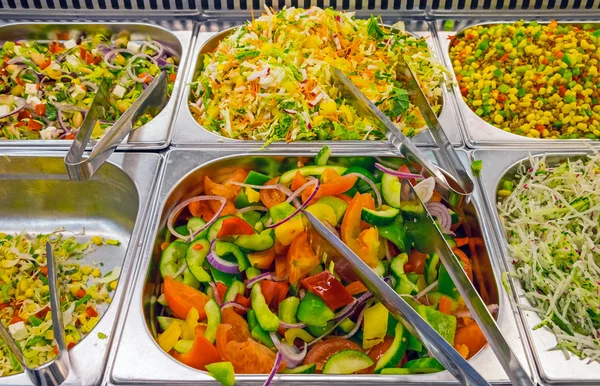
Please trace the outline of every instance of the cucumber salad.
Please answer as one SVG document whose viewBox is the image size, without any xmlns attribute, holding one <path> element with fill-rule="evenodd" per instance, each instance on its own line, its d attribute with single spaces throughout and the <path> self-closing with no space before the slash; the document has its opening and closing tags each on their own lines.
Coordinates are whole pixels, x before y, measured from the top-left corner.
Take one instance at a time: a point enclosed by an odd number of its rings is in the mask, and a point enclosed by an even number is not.
<svg viewBox="0 0 600 386">
<path fill-rule="evenodd" d="M 562 350 L 567 358 L 572 353 L 591 362 L 600 360 L 600 153 L 589 156 L 550 164 L 546 160 L 546 156 L 530 157 L 530 168 L 520 167 L 515 180 L 504 180 L 498 193 L 498 211 L 507 236 L 509 253 L 514 269 L 511 273 L 521 283 L 528 305 L 519 304 L 523 309 L 535 311 L 542 320 L 534 329 L 546 327 L 556 335 L 558 349 Z"/>
<path fill-rule="evenodd" d="M 80 243 L 81 237 L 65 236 L 60 230 L 53 233 L 32 235 L 24 233 L 14 235 L 0 234 L 0 320 L 20 347 L 30 367 L 37 367 L 53 359 L 57 354 L 51 317 L 48 278 L 48 269 L 46 263 L 46 241 L 52 244 L 58 269 L 58 280 L 67 348 L 71 349 L 93 329 L 111 301 L 111 292 L 116 289 L 120 271 L 119 266 L 103 275 L 100 265 L 81 265 L 77 262 L 93 250 L 93 246 L 112 245 L 119 245 L 119 240 L 104 240 L 97 235 Z M 0 377 L 24 371 L 17 359 L 4 343 L 0 339 Z"/>
<path fill-rule="evenodd" d="M 450 209 L 436 189 L 433 178 L 425 178 L 398 159 L 377 162 L 371 157 L 330 160 L 331 151 L 325 146 L 314 159 L 301 161 L 287 159 L 266 170 L 233 169 L 213 174 L 221 176 L 214 180 L 205 175 L 199 182 L 202 194 L 182 201 L 169 213 L 159 268 L 162 284 L 156 297 L 153 329 L 158 345 L 181 363 L 209 373 L 226 385 L 233 384 L 234 374 L 270 374 L 267 385 L 276 373 L 371 374 L 410 374 L 436 372 L 445 370 L 416 337 L 412 336 L 360 282 L 353 279 L 348 269 L 330 262 L 310 235 L 302 210 L 308 211 L 322 221 L 364 261 L 400 294 L 451 344 L 466 358 L 472 357 L 487 343 L 437 254 L 428 252 L 427 235 L 413 222 L 415 211 L 400 204 L 400 178 L 409 179 L 447 239 L 471 280 L 481 283 L 483 279 L 475 255 L 483 239 L 467 236 L 460 217 Z M 497 305 L 489 304 L 490 311 L 497 312 Z"/>
<path fill-rule="evenodd" d="M 410 103 L 406 86 L 397 80 L 397 65 L 404 59 L 415 73 L 424 92 L 436 112 L 441 110 L 444 68 L 432 55 L 424 38 L 419 38 L 405 32 L 403 23 L 398 23 L 390 28 L 380 25 L 380 20 L 372 16 L 366 20 L 356 19 L 354 14 L 313 7 L 309 9 L 288 8 L 275 13 L 268 9 L 264 15 L 237 28 L 221 41 L 214 52 L 205 54 L 198 73 L 191 87 L 189 106 L 191 113 L 204 128 L 225 137 L 246 140 L 281 141 L 308 140 L 371 140 L 384 139 L 385 135 L 371 119 L 360 116 L 341 96 L 338 89 L 332 85 L 330 66 L 337 67 L 408 136 L 416 135 L 425 128 L 426 124 L 417 107 Z"/>
<path fill-rule="evenodd" d="M 143 41 L 132 41 L 127 33 L 112 36 L 99 33 L 92 36 L 74 32 L 70 33 L 56 33 L 55 40 L 36 41 L 32 40 L 5 41 L 0 50 L 0 139 L 15 140 L 39 139 L 43 140 L 74 139 L 99 86 L 104 79 L 108 84 L 111 107 L 93 129 L 92 138 L 97 140 L 129 108 L 153 79 L 162 71 L 168 72 L 168 94 L 172 92 L 177 70 L 178 59 L 172 51 L 161 43 L 150 39 Z M 135 127 L 141 127 L 154 117 L 148 112 L 137 120 Z"/>
</svg>

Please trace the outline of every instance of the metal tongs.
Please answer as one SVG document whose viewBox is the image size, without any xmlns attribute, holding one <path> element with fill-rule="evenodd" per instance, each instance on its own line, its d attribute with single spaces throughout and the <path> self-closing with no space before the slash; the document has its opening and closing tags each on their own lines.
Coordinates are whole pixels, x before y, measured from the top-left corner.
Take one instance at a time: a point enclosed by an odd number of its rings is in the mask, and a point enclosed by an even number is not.
<svg viewBox="0 0 600 386">
<path fill-rule="evenodd" d="M 414 74 L 402 58 L 403 64 L 398 67 L 397 71 L 409 77 L 408 85 L 410 90 L 409 95 L 413 96 L 413 102 L 420 110 L 447 165 L 448 173 L 440 169 L 399 130 L 382 111 L 377 108 L 339 69 L 332 67 L 332 80 L 342 95 L 359 113 L 369 116 L 384 129 L 390 142 L 409 162 L 422 166 L 430 175 L 434 177 L 442 189 L 442 193 L 447 200 L 460 206 L 468 201 L 473 191 L 474 184 L 457 155 L 440 124 L 429 102 L 423 93 Z"/>
<path fill-rule="evenodd" d="M 306 211 L 303 212 L 312 228 L 334 250 L 327 250 L 328 256 L 335 264 L 349 265 L 356 276 L 412 334 L 418 337 L 438 361 L 461 383 L 467 385 L 484 385 L 488 384 L 468 363 L 461 355 L 429 326 L 411 306 L 378 276 L 332 232 L 315 217 Z M 479 294 L 467 276 L 459 260 L 454 254 L 437 226 L 410 183 L 406 180 L 402 180 L 401 189 L 401 204 L 420 209 L 415 219 L 431 238 L 431 252 L 437 253 L 491 347 L 511 381 L 512 385 L 535 385 L 522 366 L 506 340 Z"/>
<path fill-rule="evenodd" d="M 60 304 L 60 297 L 57 280 L 57 267 L 56 262 L 53 256 L 53 250 L 51 245 L 48 241 L 46 244 L 46 250 L 48 273 L 48 279 L 50 298 L 50 309 L 54 336 L 58 349 L 58 354 L 53 360 L 42 365 L 36 368 L 32 368 L 28 366 L 23 353 L 7 329 L 0 322 L 0 336 L 25 370 L 34 385 L 39 386 L 56 386 L 62 384 L 67 378 L 70 372 L 70 366 L 69 355 L 67 350 L 63 320 Z"/>
<path fill-rule="evenodd" d="M 109 91 L 105 80 L 101 83 L 90 108 L 64 161 L 70 179 L 78 181 L 86 180 L 92 177 L 123 140 L 133 129 L 135 123 L 149 108 L 157 112 L 161 110 L 168 102 L 167 91 L 167 74 L 163 71 L 159 76 L 155 78 L 136 100 L 123 114 L 94 146 L 89 157 L 82 159 L 97 121 L 103 118 L 110 107 Z"/>
</svg>

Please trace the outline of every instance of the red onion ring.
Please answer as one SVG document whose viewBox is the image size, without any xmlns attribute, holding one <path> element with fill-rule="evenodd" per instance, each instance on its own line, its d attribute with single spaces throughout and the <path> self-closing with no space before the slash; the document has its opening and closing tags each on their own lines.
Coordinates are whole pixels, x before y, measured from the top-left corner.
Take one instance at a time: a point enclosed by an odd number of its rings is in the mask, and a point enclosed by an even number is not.
<svg viewBox="0 0 600 386">
<path fill-rule="evenodd" d="M 162 44 L 156 41 L 145 41 L 142 45 L 140 51 L 144 52 L 143 51 L 145 47 L 148 47 L 154 51 L 155 51 L 154 55 L 150 55 L 157 58 L 161 57 L 164 51 Z"/>
<path fill-rule="evenodd" d="M 390 174 L 396 176 L 400 178 L 410 179 L 414 178 L 415 179 L 424 179 L 423 175 L 419 174 L 400 172 L 388 168 L 378 163 L 375 163 L 375 167 L 381 171 L 387 174 Z"/>
<path fill-rule="evenodd" d="M 207 259 L 212 266 L 216 269 L 222 272 L 230 274 L 235 274 L 240 273 L 239 267 L 237 263 L 230 262 L 223 259 L 217 255 L 216 250 L 216 239 L 211 242 L 210 247 L 210 251 L 207 257 Z"/>
<path fill-rule="evenodd" d="M 232 307 L 239 309 L 243 311 L 247 311 L 250 309 L 248 308 L 243 306 L 233 301 L 228 302 L 224 303 L 220 306 L 221 311 L 222 311 L 227 308 Z"/>
<path fill-rule="evenodd" d="M 292 195 L 289 196 L 286 200 L 287 203 L 291 203 L 294 199 L 300 196 L 304 190 L 313 185 L 318 185 L 320 180 L 316 179 L 311 179 L 311 180 L 307 182 L 294 191 Z"/>
<path fill-rule="evenodd" d="M 366 303 L 365 306 L 361 311 L 358 316 L 355 325 L 352 330 L 348 333 L 340 337 L 340 338 L 347 339 L 355 335 L 360 328 L 362 323 L 362 318 L 363 320 L 365 310 L 370 306 L 369 302 Z"/>
<path fill-rule="evenodd" d="M 18 113 L 25 108 L 26 102 L 24 98 L 13 96 L 12 96 L 4 96 L 0 97 L 0 102 L 5 102 L 6 99 L 6 104 L 10 103 L 9 100 L 12 97 L 12 101 L 16 106 L 13 110 L 6 114 L 2 115 L 0 115 L 0 119 L 6 118 L 17 113 Z"/>
<path fill-rule="evenodd" d="M 282 353 L 278 352 L 275 360 L 274 365 L 268 377 L 263 386 L 269 386 L 278 370 L 281 363 L 282 357 Z"/>
<path fill-rule="evenodd" d="M 209 282 L 210 285 L 214 292 L 215 298 L 216 303 L 220 306 L 222 305 L 221 301 L 216 284 L 213 282 Z"/>
<path fill-rule="evenodd" d="M 287 323 L 280 320 L 279 324 L 281 328 L 282 327 L 288 329 L 294 328 L 298 328 L 302 329 L 308 326 L 304 323 Z"/>
<path fill-rule="evenodd" d="M 368 183 L 371 188 L 375 193 L 376 199 L 376 207 L 377 209 L 381 208 L 382 202 L 382 197 L 374 182 L 367 177 L 360 173 L 350 173 L 346 175 L 349 176 L 355 176 L 363 180 Z"/>
<path fill-rule="evenodd" d="M 283 357 L 286 361 L 288 367 L 292 368 L 296 367 L 301 364 L 305 357 L 307 353 L 307 344 L 305 341 L 303 350 L 298 352 L 295 346 L 288 343 L 284 343 L 280 341 L 275 332 L 270 332 L 269 334 L 274 344 L 278 351 Z"/>
<path fill-rule="evenodd" d="M 261 185 L 263 186 L 242 183 L 235 181 L 230 180 L 226 182 L 234 185 L 242 187 L 247 187 L 258 190 L 267 189 L 276 189 L 288 196 L 292 195 L 293 193 L 291 190 L 284 186 L 279 184 L 273 185 Z"/>
<path fill-rule="evenodd" d="M 451 216 L 447 207 L 439 202 L 428 202 L 424 205 L 432 217 L 436 217 L 439 222 L 443 232 L 445 233 L 450 230 L 452 223 Z"/>
<path fill-rule="evenodd" d="M 135 59 L 140 58 L 145 58 L 147 59 L 155 65 L 158 66 L 155 59 L 150 56 L 146 54 L 136 54 L 129 58 L 129 59 L 126 65 L 126 71 L 127 73 L 131 79 L 138 83 L 145 83 L 145 78 L 141 78 L 134 73 L 132 67 L 135 60 Z"/>
<path fill-rule="evenodd" d="M 112 59 L 112 57 L 116 56 L 116 54 L 124 52 L 131 54 L 133 54 L 134 53 L 126 49 L 113 49 L 105 54 L 104 57 L 104 61 L 107 67 L 114 70 L 119 70 L 124 68 L 120 65 L 116 65 L 110 62 L 110 59 Z"/>
<path fill-rule="evenodd" d="M 246 286 L 246 288 L 250 289 L 255 284 L 263 280 L 267 280 L 272 278 L 272 274 L 271 272 L 267 272 L 259 275 L 247 281 Z"/>
<path fill-rule="evenodd" d="M 236 211 L 235 215 L 237 215 L 245 213 L 251 211 L 258 211 L 267 212 L 269 209 L 263 206 L 249 206 L 240 209 L 237 211 Z"/>
<path fill-rule="evenodd" d="M 317 182 L 313 191 L 306 201 L 301 205 L 290 215 L 284 219 L 274 224 L 267 225 L 266 228 L 269 229 L 274 228 L 284 223 L 285 223 L 294 217 L 308 206 L 308 205 L 316 195 L 320 187 L 320 183 L 319 181 L 315 179 Z"/>
<path fill-rule="evenodd" d="M 196 236 L 215 222 L 219 217 L 225 207 L 227 201 L 224 197 L 211 195 L 213 196 L 196 196 L 183 201 L 174 208 L 169 215 L 167 223 L 167 227 L 172 234 L 179 239 L 187 241 L 193 240 Z M 173 224 L 176 218 L 185 207 L 190 204 L 198 201 L 217 201 L 221 202 L 221 206 L 213 218 L 209 221 L 202 227 L 191 234 L 192 235 L 186 236 L 182 235 L 175 231 Z"/>
</svg>

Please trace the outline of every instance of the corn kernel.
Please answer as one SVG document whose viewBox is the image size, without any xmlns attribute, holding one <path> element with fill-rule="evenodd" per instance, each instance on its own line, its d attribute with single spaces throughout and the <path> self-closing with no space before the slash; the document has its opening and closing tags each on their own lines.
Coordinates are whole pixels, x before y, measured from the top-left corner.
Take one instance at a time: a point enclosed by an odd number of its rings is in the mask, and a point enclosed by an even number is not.
<svg viewBox="0 0 600 386">
<path fill-rule="evenodd" d="M 99 269 L 95 268 L 92 272 L 92 276 L 96 278 L 100 277 L 101 275 L 101 273 Z"/>
<path fill-rule="evenodd" d="M 115 290 L 117 287 L 118 282 L 115 280 L 116 281 L 112 281 L 109 286 L 111 290 Z"/>
<path fill-rule="evenodd" d="M 91 240 L 95 245 L 99 246 L 103 244 L 102 238 L 99 236 L 93 236 L 91 239 Z"/>
</svg>

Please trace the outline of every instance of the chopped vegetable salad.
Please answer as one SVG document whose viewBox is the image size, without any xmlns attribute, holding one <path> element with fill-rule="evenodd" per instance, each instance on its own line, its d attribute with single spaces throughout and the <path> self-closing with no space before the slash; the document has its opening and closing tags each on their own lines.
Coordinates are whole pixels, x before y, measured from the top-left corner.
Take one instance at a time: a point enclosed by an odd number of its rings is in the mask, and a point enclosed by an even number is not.
<svg viewBox="0 0 600 386">
<path fill-rule="evenodd" d="M 534 329 L 547 327 L 557 336 L 557 348 L 562 350 L 568 359 L 569 352 L 592 361 L 600 361 L 600 153 L 589 157 L 552 164 L 547 163 L 545 156 L 530 158 L 531 168 L 520 168 L 515 181 L 504 180 L 498 194 L 498 211 L 507 235 L 508 247 L 514 270 L 511 274 L 521 282 L 525 295 L 531 306 L 520 305 L 526 309 L 536 311 L 542 320 Z"/>
<path fill-rule="evenodd" d="M 459 216 L 450 210 L 435 188 L 434 178 L 425 178 L 397 159 L 388 167 L 374 162 L 373 158 L 350 160 L 348 167 L 329 161 L 330 151 L 326 147 L 308 164 L 283 162 L 280 172 L 266 175 L 254 170 L 232 169 L 216 182 L 207 176 L 200 181 L 203 194 L 183 201 L 174 208 L 167 220 L 167 235 L 159 265 L 162 282 L 154 328 L 158 345 L 180 362 L 197 369 L 206 370 L 227 385 L 234 373 L 270 374 L 267 385 L 275 373 L 374 374 L 409 374 L 442 371 L 443 367 L 427 351 L 347 269 L 330 262 L 307 228 L 302 210 L 308 211 L 322 221 L 366 263 L 413 306 L 436 330 L 466 358 L 472 357 L 487 343 L 437 255 L 428 244 L 426 231 L 412 220 L 425 210 L 403 207 L 400 202 L 400 178 L 410 178 L 471 279 L 484 280 L 473 266 L 477 247 L 484 241 L 466 236 Z M 497 312 L 497 305 L 490 304 L 490 311 Z"/>
<path fill-rule="evenodd" d="M 418 38 L 406 33 L 401 23 L 388 28 L 381 26 L 378 18 L 372 17 L 367 20 L 356 19 L 353 14 L 313 7 L 309 9 L 288 8 L 276 13 L 267 10 L 266 14 L 234 30 L 222 40 L 214 52 L 204 55 L 201 69 L 191 87 L 190 110 L 198 122 L 205 128 L 225 137 L 238 139 L 271 141 L 318 140 L 372 140 L 385 138 L 385 134 L 369 119 L 361 116 L 341 98 L 339 92 L 331 83 L 330 65 L 337 67 L 408 136 L 415 135 L 424 129 L 425 123 L 417 107 L 410 103 L 406 87 L 396 80 L 398 62 L 403 57 L 418 77 L 423 90 L 436 111 L 440 111 L 444 68 L 432 55 L 424 38 Z"/>
<path fill-rule="evenodd" d="M 102 80 L 108 82 L 111 107 L 104 118 L 93 127 L 92 138 L 97 140 L 128 109 L 152 80 L 163 70 L 168 72 L 168 93 L 172 91 L 177 69 L 178 60 L 170 49 L 159 42 L 149 39 L 142 42 L 131 41 L 127 33 L 112 37 L 101 33 L 91 36 L 80 35 L 69 40 L 69 33 L 57 33 L 56 40 L 48 41 L 21 40 L 4 42 L 0 51 L 0 139 L 40 139 L 44 140 L 63 139 L 74 139 L 78 129 L 82 123 Z M 146 112 L 136 123 L 136 127 L 144 125 L 154 117 Z"/>
<path fill-rule="evenodd" d="M 58 278 L 67 346 L 70 349 L 88 334 L 98 322 L 102 313 L 111 301 L 111 292 L 116 289 L 120 271 L 118 267 L 103 276 L 100 267 L 91 265 L 82 266 L 76 262 L 92 250 L 92 246 L 106 244 L 119 245 L 117 240 L 102 240 L 98 235 L 81 244 L 74 236 L 67 237 L 58 232 L 48 234 L 29 235 L 23 232 L 14 236 L 0 233 L 0 320 L 6 327 L 23 352 L 30 367 L 37 367 L 54 358 L 57 354 L 51 317 L 45 248 L 46 242 L 50 241 L 54 249 L 54 254 L 58 267 Z M 23 371 L 20 364 L 4 343 L 0 339 L 0 376 L 10 375 Z"/>
</svg>

